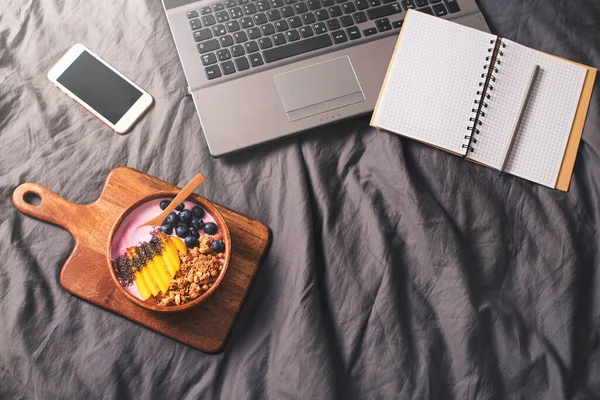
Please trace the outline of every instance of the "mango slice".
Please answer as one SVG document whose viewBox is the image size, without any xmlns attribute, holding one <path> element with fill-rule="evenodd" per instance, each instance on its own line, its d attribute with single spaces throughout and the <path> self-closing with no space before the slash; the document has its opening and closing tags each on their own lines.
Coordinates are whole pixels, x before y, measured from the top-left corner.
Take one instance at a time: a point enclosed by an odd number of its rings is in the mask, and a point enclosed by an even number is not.
<svg viewBox="0 0 600 400">
<path fill-rule="evenodd" d="M 139 271 L 135 273 L 135 283 L 140 294 L 143 300 L 147 299 L 151 296 L 151 292 L 146 283 Z"/>
<path fill-rule="evenodd" d="M 167 272 L 163 268 L 158 266 L 153 260 L 150 260 L 144 268 L 148 270 L 151 277 L 156 283 L 160 291 L 164 294 L 168 290 L 169 286 L 169 282 L 170 278 Z"/>
<path fill-rule="evenodd" d="M 187 253 L 187 247 L 183 241 L 179 238 L 174 236 L 170 238 L 173 243 L 177 249 L 180 254 L 186 255 Z"/>
</svg>

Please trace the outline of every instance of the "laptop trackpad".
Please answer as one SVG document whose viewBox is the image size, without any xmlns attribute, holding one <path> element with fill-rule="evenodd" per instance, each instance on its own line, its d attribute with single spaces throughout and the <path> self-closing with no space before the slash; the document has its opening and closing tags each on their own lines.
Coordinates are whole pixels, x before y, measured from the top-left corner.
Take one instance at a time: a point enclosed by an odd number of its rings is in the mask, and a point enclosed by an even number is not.
<svg viewBox="0 0 600 400">
<path fill-rule="evenodd" d="M 364 96 L 349 58 L 345 56 L 280 74 L 274 76 L 275 83 L 289 120 L 294 121 L 331 110 L 364 101 Z"/>
</svg>

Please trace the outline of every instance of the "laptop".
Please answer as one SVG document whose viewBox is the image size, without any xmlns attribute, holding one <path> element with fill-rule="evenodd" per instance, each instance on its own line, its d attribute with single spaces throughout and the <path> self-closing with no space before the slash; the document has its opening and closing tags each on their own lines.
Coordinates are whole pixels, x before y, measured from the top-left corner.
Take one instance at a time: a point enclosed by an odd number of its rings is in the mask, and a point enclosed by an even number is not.
<svg viewBox="0 0 600 400">
<path fill-rule="evenodd" d="M 216 157 L 320 126 L 373 111 L 407 9 L 414 9 L 485 31 L 490 31 L 474 0 L 162 0 L 169 24 L 187 81 L 211 154 Z"/>
</svg>

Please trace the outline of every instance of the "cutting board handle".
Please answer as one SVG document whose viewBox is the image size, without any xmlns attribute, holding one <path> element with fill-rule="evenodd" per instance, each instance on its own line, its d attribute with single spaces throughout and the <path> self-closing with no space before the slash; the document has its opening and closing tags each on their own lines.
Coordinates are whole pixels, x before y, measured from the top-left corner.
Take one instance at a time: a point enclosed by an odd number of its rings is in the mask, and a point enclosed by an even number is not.
<svg viewBox="0 0 600 400">
<path fill-rule="evenodd" d="M 12 198 L 14 206 L 20 211 L 25 214 L 50 223 L 63 227 L 72 232 L 73 224 L 78 219 L 73 217 L 83 206 L 72 203 L 45 187 L 34 183 L 23 183 L 14 190 Z M 34 205 L 34 201 L 37 195 L 39 203 Z"/>
</svg>

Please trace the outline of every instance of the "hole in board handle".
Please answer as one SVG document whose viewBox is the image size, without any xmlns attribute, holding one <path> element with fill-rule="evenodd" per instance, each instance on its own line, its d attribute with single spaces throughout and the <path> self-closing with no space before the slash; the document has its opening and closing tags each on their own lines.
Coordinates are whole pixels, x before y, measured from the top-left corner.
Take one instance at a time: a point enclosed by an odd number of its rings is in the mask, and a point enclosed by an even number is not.
<svg viewBox="0 0 600 400">
<path fill-rule="evenodd" d="M 37 206 L 42 203 L 41 202 L 41 198 L 38 194 L 31 192 L 25 192 L 23 196 L 23 200 L 27 203 L 33 206 Z"/>
</svg>

